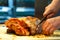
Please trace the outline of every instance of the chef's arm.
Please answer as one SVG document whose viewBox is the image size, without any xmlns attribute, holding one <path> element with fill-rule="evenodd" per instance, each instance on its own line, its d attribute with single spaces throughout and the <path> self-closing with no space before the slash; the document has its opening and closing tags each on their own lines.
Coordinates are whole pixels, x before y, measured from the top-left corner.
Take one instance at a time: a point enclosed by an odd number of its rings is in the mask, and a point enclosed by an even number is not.
<svg viewBox="0 0 60 40">
<path fill-rule="evenodd" d="M 45 12 L 43 14 L 44 17 L 49 14 L 50 15 L 46 17 L 49 18 L 55 15 L 60 9 L 60 0 L 52 0 L 52 1 L 49 5 L 45 7 Z"/>
<path fill-rule="evenodd" d="M 60 16 L 58 16 L 56 17 L 47 19 L 43 24 L 42 27 L 43 31 L 43 35 L 44 34 L 48 35 L 53 34 L 53 33 L 55 30 L 60 29 Z"/>
<path fill-rule="evenodd" d="M 51 2 L 55 4 L 53 5 L 57 5 L 57 3 L 60 8 L 60 0 L 54 0 Z"/>
</svg>

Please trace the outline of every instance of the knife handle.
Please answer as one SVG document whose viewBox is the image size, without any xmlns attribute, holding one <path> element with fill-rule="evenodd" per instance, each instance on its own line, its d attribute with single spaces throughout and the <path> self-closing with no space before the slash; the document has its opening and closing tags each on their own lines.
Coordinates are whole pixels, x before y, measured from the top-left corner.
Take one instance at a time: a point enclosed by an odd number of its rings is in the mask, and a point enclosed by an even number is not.
<svg viewBox="0 0 60 40">
<path fill-rule="evenodd" d="M 44 20 L 46 20 L 48 15 L 51 15 L 49 14 L 47 15 L 41 19 L 40 23 L 37 25 L 41 24 Z"/>
</svg>

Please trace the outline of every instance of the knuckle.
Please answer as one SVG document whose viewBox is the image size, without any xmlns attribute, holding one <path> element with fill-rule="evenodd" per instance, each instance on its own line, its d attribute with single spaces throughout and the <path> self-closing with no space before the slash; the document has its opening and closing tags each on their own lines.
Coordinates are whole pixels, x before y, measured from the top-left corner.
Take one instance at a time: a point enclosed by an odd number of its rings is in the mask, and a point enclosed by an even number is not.
<svg viewBox="0 0 60 40">
<path fill-rule="evenodd" d="M 47 19 L 46 22 L 50 22 L 50 19 Z"/>
<path fill-rule="evenodd" d="M 45 21 L 50 25 L 51 25 L 51 21 L 52 20 L 48 19 Z"/>
<path fill-rule="evenodd" d="M 45 11 L 47 9 L 45 6 Z"/>
<path fill-rule="evenodd" d="M 47 9 L 48 7 L 49 6 L 44 7 Z"/>
</svg>

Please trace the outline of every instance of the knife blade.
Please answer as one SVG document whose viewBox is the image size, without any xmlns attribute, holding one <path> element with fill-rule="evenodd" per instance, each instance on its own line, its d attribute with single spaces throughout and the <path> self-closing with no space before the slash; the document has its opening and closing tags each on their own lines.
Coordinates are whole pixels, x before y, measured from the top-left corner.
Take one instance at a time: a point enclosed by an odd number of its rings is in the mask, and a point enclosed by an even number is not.
<svg viewBox="0 0 60 40">
<path fill-rule="evenodd" d="M 43 17 L 38 25 L 42 23 L 42 22 L 48 18 L 44 17 Z"/>
<path fill-rule="evenodd" d="M 37 33 L 42 33 L 42 22 L 46 20 L 48 15 L 47 16 L 42 18 L 39 24 L 37 25 L 38 29 L 36 32 Z"/>
<path fill-rule="evenodd" d="M 51 15 L 49 14 L 47 15 L 41 19 L 40 23 L 37 25 L 39 25 L 45 20 L 46 20 L 48 15 Z"/>
</svg>

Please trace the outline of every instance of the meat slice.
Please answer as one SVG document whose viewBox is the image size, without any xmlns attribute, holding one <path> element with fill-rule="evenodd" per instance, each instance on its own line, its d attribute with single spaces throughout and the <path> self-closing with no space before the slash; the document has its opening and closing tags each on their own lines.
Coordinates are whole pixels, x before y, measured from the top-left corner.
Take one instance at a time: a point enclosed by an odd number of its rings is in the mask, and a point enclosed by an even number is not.
<svg viewBox="0 0 60 40">
<path fill-rule="evenodd" d="M 29 16 L 29 17 L 15 18 L 12 18 L 6 21 L 5 24 L 7 28 L 8 26 L 8 29 L 15 32 L 16 34 L 21 35 L 34 35 L 36 33 L 38 22 L 39 24 L 40 20 L 36 18 L 32 17 Z"/>
</svg>

